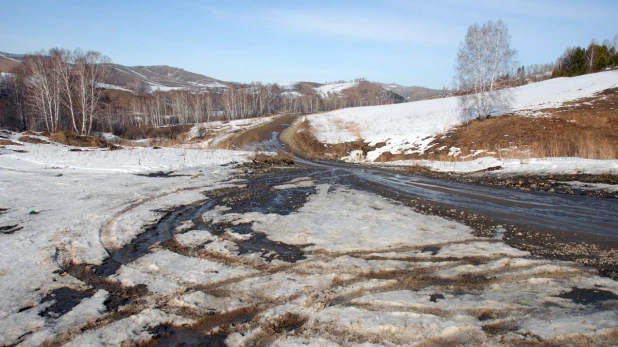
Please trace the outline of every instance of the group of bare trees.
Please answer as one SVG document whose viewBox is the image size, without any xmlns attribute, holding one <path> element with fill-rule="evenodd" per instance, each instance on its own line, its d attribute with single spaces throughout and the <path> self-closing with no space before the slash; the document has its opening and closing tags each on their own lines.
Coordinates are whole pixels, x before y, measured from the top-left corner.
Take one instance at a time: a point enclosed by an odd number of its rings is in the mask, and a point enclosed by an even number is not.
<svg viewBox="0 0 618 347">
<path fill-rule="evenodd" d="M 372 95 L 359 91 L 353 95 L 341 94 L 324 96 L 314 91 L 300 93 L 283 89 L 277 84 L 265 84 L 257 82 L 249 84 L 231 84 L 226 87 L 204 91 L 175 90 L 166 92 L 156 91 L 152 93 L 146 81 L 133 81 L 127 87 L 133 90 L 133 94 L 125 92 L 121 97 L 105 90 L 110 86 L 105 83 L 112 74 L 110 59 L 98 52 L 56 48 L 23 57 L 21 64 L 9 74 L 0 75 L 0 126 L 24 130 L 44 130 L 49 132 L 68 131 L 88 136 L 94 131 L 106 131 L 122 134 L 124 130 L 131 128 L 151 128 L 172 125 L 191 124 L 215 120 L 233 120 L 283 112 L 292 113 L 312 113 L 350 107 L 378 105 L 405 101 L 400 97 Z M 365 79 L 357 79 L 356 82 L 365 83 Z"/>
<path fill-rule="evenodd" d="M 14 120 L 21 129 L 35 128 L 54 133 L 60 130 L 66 130 L 85 135 L 90 134 L 95 120 L 100 112 L 100 99 L 103 91 L 97 85 L 104 81 L 109 72 L 106 65 L 110 59 L 93 50 L 85 52 L 78 49 L 74 51 L 55 48 L 46 53 L 35 54 L 26 56 L 15 72 L 4 76 L 4 89 L 9 101 Z"/>
</svg>

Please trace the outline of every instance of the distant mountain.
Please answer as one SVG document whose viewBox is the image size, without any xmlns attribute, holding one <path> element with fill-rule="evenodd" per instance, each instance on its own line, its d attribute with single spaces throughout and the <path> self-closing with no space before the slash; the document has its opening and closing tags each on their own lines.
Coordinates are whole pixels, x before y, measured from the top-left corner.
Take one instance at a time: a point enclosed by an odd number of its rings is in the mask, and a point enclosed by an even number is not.
<svg viewBox="0 0 618 347">
<path fill-rule="evenodd" d="M 223 81 L 206 76 L 181 69 L 164 65 L 160 66 L 126 66 L 118 64 L 110 64 L 112 73 L 110 77 L 105 81 L 104 86 L 110 89 L 117 87 L 117 89 L 134 89 L 135 85 L 142 84 L 151 91 L 162 90 L 160 91 L 181 90 L 179 89 L 188 90 L 202 91 L 210 89 L 227 88 L 228 83 Z M 0 52 L 0 72 L 8 72 L 24 60 L 25 55 Z"/>
<path fill-rule="evenodd" d="M 165 65 L 155 66 L 126 66 L 119 64 L 110 64 L 112 74 L 101 86 L 107 89 L 132 90 L 139 90 L 144 92 L 180 90 L 202 91 L 227 88 L 234 82 L 227 82 L 178 68 Z M 346 82 L 342 81 L 324 84 L 306 81 L 289 83 L 280 85 L 286 96 L 293 97 L 312 95 L 319 95 L 323 97 L 336 97 L 345 96 L 354 98 L 371 99 L 379 98 L 385 101 L 392 101 L 397 102 L 423 100 L 441 95 L 441 91 L 417 86 L 406 86 L 357 80 L 352 82 Z M 20 63 L 26 55 L 0 52 L 0 72 L 8 72 Z"/>
<path fill-rule="evenodd" d="M 227 88 L 228 83 L 203 75 L 168 66 L 134 66 L 130 67 L 117 64 L 111 64 L 112 70 L 112 76 L 105 82 L 111 85 L 115 85 L 123 87 L 128 87 L 137 82 L 143 82 L 147 84 L 152 92 L 158 90 L 162 91 L 181 90 L 179 89 L 201 91 L 222 88 Z"/>
</svg>

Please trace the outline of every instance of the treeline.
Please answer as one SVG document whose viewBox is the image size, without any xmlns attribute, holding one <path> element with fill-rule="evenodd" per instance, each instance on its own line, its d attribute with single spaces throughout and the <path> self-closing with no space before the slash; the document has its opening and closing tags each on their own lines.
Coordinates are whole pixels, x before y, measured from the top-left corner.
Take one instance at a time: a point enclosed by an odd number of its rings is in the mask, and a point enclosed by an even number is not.
<svg viewBox="0 0 618 347">
<path fill-rule="evenodd" d="M 278 113 L 312 113 L 350 107 L 386 104 L 402 102 L 402 98 L 387 93 L 370 97 L 365 93 L 324 97 L 316 93 L 301 94 L 285 90 L 276 84 L 264 84 L 257 82 L 249 84 L 232 84 L 225 88 L 214 89 L 206 92 L 178 91 L 148 93 L 149 89 L 144 81 L 135 81 L 128 86 L 134 93 L 122 92 L 114 93 L 105 82 L 112 73 L 110 59 L 98 52 L 69 51 L 64 49 L 55 48 L 48 51 L 25 56 L 23 62 L 9 74 L 3 74 L 0 78 L 0 126 L 18 130 L 46 131 L 50 133 L 65 131 L 88 135 L 95 131 L 112 132 L 117 135 L 122 135 L 129 129 L 191 124 L 219 120 L 232 120 Z"/>
<path fill-rule="evenodd" d="M 80 50 L 70 51 L 63 49 L 55 48 L 46 53 L 27 55 L 19 66 L 15 69 L 14 73 L 3 75 L 0 81 L 0 94 L 4 100 L 4 109 L 0 111 L 2 124 L 16 128 L 43 130 L 54 133 L 60 130 L 67 130 L 84 135 L 90 134 L 99 115 L 100 109 L 99 102 L 103 91 L 97 86 L 110 74 L 108 67 L 109 58 L 96 51 L 89 51 L 85 52 Z"/>
<path fill-rule="evenodd" d="M 593 40 L 587 48 L 579 47 L 571 47 L 566 49 L 562 56 L 558 58 L 552 77 L 569 77 L 602 71 L 609 69 L 615 70 L 618 63 L 618 35 L 616 35 L 613 41 L 605 40 L 602 45 Z"/>
</svg>

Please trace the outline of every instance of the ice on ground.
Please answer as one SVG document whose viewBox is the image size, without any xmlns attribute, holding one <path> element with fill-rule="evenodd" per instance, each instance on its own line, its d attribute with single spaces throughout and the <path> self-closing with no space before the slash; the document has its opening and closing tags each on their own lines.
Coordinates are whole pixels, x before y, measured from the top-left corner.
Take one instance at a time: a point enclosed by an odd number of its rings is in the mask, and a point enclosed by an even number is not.
<svg viewBox="0 0 618 347">
<path fill-rule="evenodd" d="M 324 143 L 339 143 L 357 140 L 357 129 L 362 139 L 372 145 L 384 142 L 384 146 L 369 152 L 366 157 L 366 161 L 373 162 L 384 152 L 399 153 L 424 153 L 436 135 L 462 123 L 458 110 L 457 97 L 445 98 L 390 105 L 349 108 L 308 116 L 307 118 L 315 129 L 317 139 Z M 557 78 L 513 88 L 515 99 L 513 106 L 514 112 L 534 116 L 542 109 L 556 107 L 566 102 L 593 95 L 604 90 L 618 86 L 618 70 L 598 73 L 569 78 Z M 336 125 L 344 123 L 353 124 L 354 131 L 347 131 Z"/>
</svg>

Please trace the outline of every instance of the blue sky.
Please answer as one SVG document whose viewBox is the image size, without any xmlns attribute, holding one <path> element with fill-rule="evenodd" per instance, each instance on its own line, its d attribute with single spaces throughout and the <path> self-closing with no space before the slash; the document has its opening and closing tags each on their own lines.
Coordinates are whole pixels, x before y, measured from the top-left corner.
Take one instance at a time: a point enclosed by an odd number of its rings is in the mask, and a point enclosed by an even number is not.
<svg viewBox="0 0 618 347">
<path fill-rule="evenodd" d="M 439 88 L 451 85 L 456 53 L 470 23 L 502 19 L 510 30 L 512 47 L 518 51 L 518 61 L 523 65 L 554 61 L 568 46 L 587 45 L 593 37 L 601 42 L 618 34 L 615 15 L 618 11 L 618 1 L 536 1 L 532 0 L 506 1 L 493 0 L 443 1 L 416 0 L 330 1 L 238 1 L 230 0 L 208 1 L 86 1 L 48 1 L 11 0 L 0 3 L 3 15 L 0 21 L 0 52 L 26 53 L 54 47 L 93 49 L 108 55 L 114 62 L 126 65 L 169 65 L 228 81 L 247 82 L 256 81 L 269 82 L 350 80 L 361 76 L 374 81 Z"/>
</svg>

